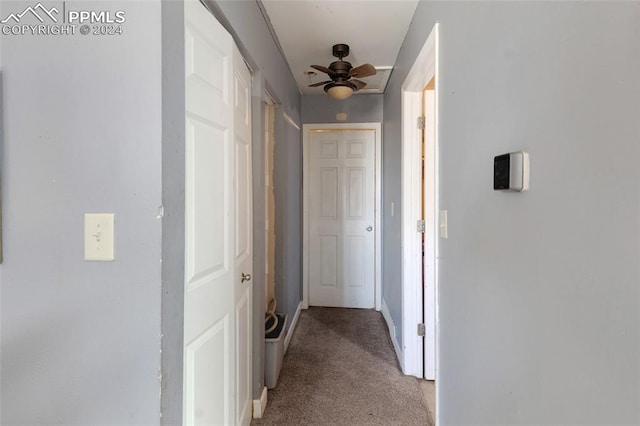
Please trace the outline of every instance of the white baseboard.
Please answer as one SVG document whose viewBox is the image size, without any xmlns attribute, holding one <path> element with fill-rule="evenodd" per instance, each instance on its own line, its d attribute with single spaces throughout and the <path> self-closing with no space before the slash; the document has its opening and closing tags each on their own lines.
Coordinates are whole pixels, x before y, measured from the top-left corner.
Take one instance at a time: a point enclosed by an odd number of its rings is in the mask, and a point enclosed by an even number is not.
<svg viewBox="0 0 640 426">
<path fill-rule="evenodd" d="M 403 363 L 404 359 L 402 351 L 397 341 L 396 331 L 396 327 L 394 323 L 388 307 L 383 297 L 382 303 L 382 307 L 381 311 L 386 322 L 388 327 L 392 343 L 402 370 L 404 371 L 404 367 Z"/>
<path fill-rule="evenodd" d="M 263 415 L 266 408 L 267 402 L 267 389 L 265 386 L 262 391 L 260 399 L 254 400 L 253 401 L 253 418 L 262 418 Z"/>
<path fill-rule="evenodd" d="M 301 310 L 303 309 L 303 302 L 301 301 L 298 306 L 295 314 L 290 324 L 289 328 L 285 337 L 284 348 L 284 349 L 285 354 L 287 350 L 291 339 L 299 318 Z"/>
</svg>

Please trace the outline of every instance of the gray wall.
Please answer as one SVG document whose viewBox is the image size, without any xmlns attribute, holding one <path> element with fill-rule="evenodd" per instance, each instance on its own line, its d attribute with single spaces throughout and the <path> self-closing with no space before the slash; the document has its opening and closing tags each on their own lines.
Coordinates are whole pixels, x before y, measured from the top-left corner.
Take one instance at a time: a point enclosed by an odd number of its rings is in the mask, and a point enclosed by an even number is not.
<svg viewBox="0 0 640 426">
<path fill-rule="evenodd" d="M 165 425 L 182 421 L 182 297 L 184 246 L 184 117 L 182 4 L 174 1 L 137 2 L 91 2 L 91 9 L 126 10 L 125 34 L 114 38 L 2 36 L 0 57 L 4 83 L 4 160 L 2 166 L 5 263 L 0 267 L 2 347 L 2 422 L 84 424 L 89 423 L 158 424 L 161 409 Z M 300 123 L 300 96 L 285 63 L 275 47 L 256 2 L 208 2 L 215 14 L 232 33 L 257 78 L 253 99 L 255 112 L 259 111 L 262 89 L 268 89 L 285 113 Z M 301 181 L 300 133 L 276 113 L 277 177 L 278 201 L 287 220 L 281 222 L 276 237 L 284 243 L 279 255 L 281 307 L 292 317 L 300 299 L 301 227 L 301 190 L 295 183 Z M 82 261 L 83 212 L 114 212 L 116 216 L 116 261 L 108 264 Z M 256 312 L 256 371 L 261 371 L 262 313 Z M 22 11 L 29 2 L 2 2 L 1 15 Z M 256 265 L 263 264 L 264 255 L 258 231 Z M 254 396 L 262 389 L 262 376 L 256 373 Z M 262 123 L 257 113 L 254 138 L 262 133 Z M 261 167 L 256 168 L 257 187 L 263 184 Z M 159 205 L 164 205 L 164 220 L 157 219 Z M 261 289 L 265 282 L 258 274 L 255 285 Z"/>
<path fill-rule="evenodd" d="M 2 424 L 158 424 L 160 408 L 160 336 L 161 222 L 156 216 L 161 200 L 161 51 L 160 5 L 158 1 L 130 2 L 91 2 L 90 9 L 125 10 L 127 19 L 123 36 L 1 36 L 4 116 L 4 156 L 2 166 L 4 261 L 1 267 L 1 350 Z M 115 212 L 115 262 L 83 262 L 83 214 L 87 212 Z M 0 15 L 21 11 L 33 2 L 2 2 Z"/>
<path fill-rule="evenodd" d="M 164 212 L 162 223 L 162 311 L 161 329 L 162 333 L 161 356 L 161 400 L 162 424 L 181 424 L 183 416 L 183 356 L 185 256 L 185 152 L 185 75 L 184 6 L 182 2 L 171 0 L 162 0 L 162 190 L 162 203 Z"/>
<path fill-rule="evenodd" d="M 274 167 L 275 224 L 276 239 L 275 246 L 275 292 L 278 303 L 278 311 L 288 313 L 288 328 L 302 298 L 301 284 L 302 280 L 302 155 L 300 135 L 300 131 L 281 119 L 281 112 L 278 108 L 275 112 L 276 121 L 275 130 Z"/>
<path fill-rule="evenodd" d="M 304 124 L 317 123 L 350 123 L 373 122 L 383 122 L 383 94 L 366 94 L 354 95 L 345 100 L 336 100 L 323 93 L 323 95 L 302 95 L 302 121 Z M 338 113 L 347 113 L 347 120 L 341 122 L 335 118 Z"/>
<path fill-rule="evenodd" d="M 400 85 L 436 20 L 441 23 L 440 84 L 441 208 L 449 210 L 449 239 L 441 240 L 439 413 L 442 424 L 640 424 L 640 269 L 639 153 L 640 70 L 640 11 L 637 2 L 559 3 L 420 2 L 385 96 L 385 142 L 400 139 Z M 492 156 L 523 149 L 531 155 L 531 191 L 523 194 L 492 192 Z M 385 208 L 400 189 L 399 147 L 385 146 Z M 390 283 L 399 280 L 399 259 L 389 255 L 400 250 L 389 229 L 400 226 L 394 218 L 385 217 L 385 270 L 395 275 L 384 277 L 388 296 Z"/>
</svg>

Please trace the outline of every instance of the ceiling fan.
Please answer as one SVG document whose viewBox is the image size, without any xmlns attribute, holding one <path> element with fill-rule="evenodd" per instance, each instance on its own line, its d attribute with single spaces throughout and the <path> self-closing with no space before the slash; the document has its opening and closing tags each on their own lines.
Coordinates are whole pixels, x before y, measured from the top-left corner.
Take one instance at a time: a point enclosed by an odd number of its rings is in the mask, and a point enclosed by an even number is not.
<svg viewBox="0 0 640 426">
<path fill-rule="evenodd" d="M 333 62 L 327 67 L 319 65 L 311 65 L 311 67 L 319 71 L 326 73 L 332 79 L 309 85 L 309 87 L 315 87 L 324 86 L 324 91 L 330 96 L 336 99 L 340 100 L 348 98 L 356 91 L 360 90 L 366 86 L 366 83 L 355 78 L 362 78 L 375 75 L 377 70 L 370 64 L 364 64 L 357 67 L 352 67 L 351 63 L 343 60 L 343 57 L 349 56 L 349 46 L 346 44 L 337 44 L 333 46 L 332 52 L 333 56 L 337 57 L 338 61 Z"/>
</svg>

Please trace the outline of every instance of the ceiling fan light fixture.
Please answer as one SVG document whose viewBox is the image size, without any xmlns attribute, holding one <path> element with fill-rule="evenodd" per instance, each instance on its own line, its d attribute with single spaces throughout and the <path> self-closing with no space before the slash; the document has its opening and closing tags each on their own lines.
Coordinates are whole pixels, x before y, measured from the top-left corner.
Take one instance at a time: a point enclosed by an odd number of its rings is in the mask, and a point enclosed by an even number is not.
<svg viewBox="0 0 640 426">
<path fill-rule="evenodd" d="M 324 91 L 331 97 L 337 100 L 343 100 L 348 98 L 354 93 L 354 88 L 350 84 L 346 83 L 333 83 L 325 86 Z"/>
<path fill-rule="evenodd" d="M 356 79 L 376 75 L 376 69 L 370 64 L 363 64 L 357 67 L 352 67 L 351 63 L 343 60 L 344 57 L 349 55 L 349 46 L 345 44 L 337 44 L 333 46 L 332 54 L 339 59 L 333 62 L 327 67 L 320 65 L 310 65 L 310 67 L 328 75 L 331 80 L 324 81 L 312 84 L 310 82 L 309 87 L 315 87 L 324 86 L 324 91 L 331 97 L 337 100 L 343 100 L 348 98 L 356 91 L 363 89 L 367 84 L 366 82 Z M 310 79 L 310 72 L 305 73 Z"/>
</svg>

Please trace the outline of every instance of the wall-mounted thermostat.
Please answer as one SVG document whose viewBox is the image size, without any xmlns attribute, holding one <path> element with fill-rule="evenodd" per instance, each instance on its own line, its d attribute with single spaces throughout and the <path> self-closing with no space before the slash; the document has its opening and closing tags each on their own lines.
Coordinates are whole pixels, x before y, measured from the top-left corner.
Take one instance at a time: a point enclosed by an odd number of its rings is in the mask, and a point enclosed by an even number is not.
<svg viewBox="0 0 640 426">
<path fill-rule="evenodd" d="M 494 157 L 494 190 L 516 191 L 521 192 L 529 189 L 529 160 L 528 153 L 521 151 L 520 152 L 508 153 Z"/>
</svg>

